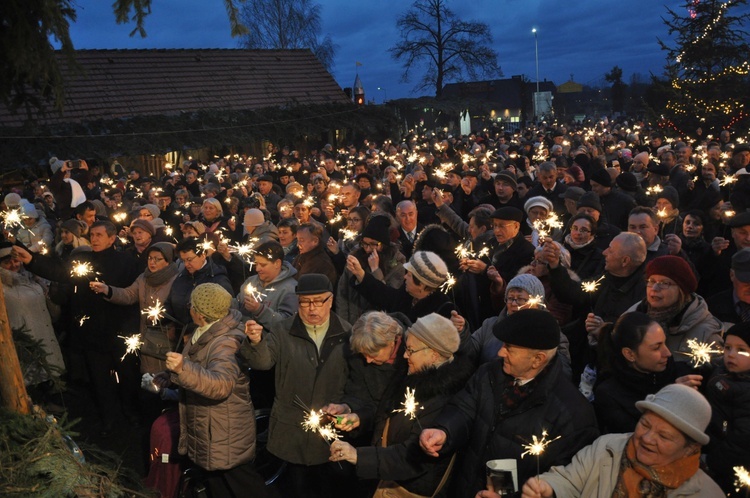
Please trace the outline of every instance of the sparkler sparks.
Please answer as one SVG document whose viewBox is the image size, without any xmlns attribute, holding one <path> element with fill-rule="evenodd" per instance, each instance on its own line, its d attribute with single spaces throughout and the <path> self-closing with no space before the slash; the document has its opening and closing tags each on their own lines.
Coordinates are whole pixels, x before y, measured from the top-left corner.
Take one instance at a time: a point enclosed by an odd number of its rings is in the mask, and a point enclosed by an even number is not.
<svg viewBox="0 0 750 498">
<path fill-rule="evenodd" d="M 76 261 L 71 270 L 71 277 L 78 277 L 83 278 L 95 273 L 92 264 L 88 262 L 84 262 Z"/>
<path fill-rule="evenodd" d="M 743 466 L 737 466 L 733 468 L 736 477 L 735 481 L 736 491 L 739 492 L 742 487 L 750 487 L 750 474 Z"/>
<path fill-rule="evenodd" d="M 721 354 L 724 352 L 720 349 L 711 349 L 716 346 L 714 342 L 708 343 L 703 343 L 693 339 L 688 339 L 687 345 L 691 352 L 679 352 L 679 353 L 690 357 L 693 364 L 694 368 L 698 368 L 705 364 L 709 363 L 711 360 L 711 355 L 716 354 Z"/>
<path fill-rule="evenodd" d="M 83 325 L 90 317 L 87 315 L 85 315 L 81 317 L 79 321 L 79 327 Z"/>
<path fill-rule="evenodd" d="M 418 420 L 416 412 L 417 412 L 417 409 L 423 409 L 420 404 L 415 398 L 415 389 L 407 387 L 405 394 L 405 398 L 401 405 L 403 408 L 393 410 L 392 414 L 393 413 L 404 413 L 404 415 L 409 417 L 410 420 Z"/>
<path fill-rule="evenodd" d="M 22 213 L 20 208 L 9 210 L 0 212 L 0 218 L 2 218 L 4 224 L 8 227 L 13 227 L 22 228 L 23 226 L 21 215 Z"/>
<path fill-rule="evenodd" d="M 545 238 L 549 236 L 552 231 L 563 227 L 563 222 L 560 221 L 558 215 L 552 211 L 546 219 L 540 219 L 533 222 L 533 226 L 538 232 L 540 241 Z"/>
<path fill-rule="evenodd" d="M 547 440 L 547 436 L 548 434 L 546 430 L 543 430 L 541 440 L 536 435 L 532 435 L 532 443 L 521 445 L 526 451 L 521 454 L 522 459 L 525 455 L 535 456 L 539 457 L 543 454 L 549 444 L 561 438 L 561 436 L 558 436 L 552 439 Z"/>
<path fill-rule="evenodd" d="M 529 309 L 533 309 L 546 308 L 546 306 L 543 301 L 544 301 L 544 296 L 538 295 L 534 295 L 529 297 L 528 302 L 518 309 L 522 309 L 526 308 Z"/>
<path fill-rule="evenodd" d="M 666 207 L 661 209 L 657 210 L 656 214 L 660 219 L 664 219 L 667 218 L 668 215 Z"/>
<path fill-rule="evenodd" d="M 604 279 L 604 275 L 598 279 L 594 281 L 586 281 L 582 282 L 582 289 L 584 292 L 591 293 L 595 292 L 600 286 L 601 281 Z"/>
<path fill-rule="evenodd" d="M 160 301 L 157 299 L 153 306 L 147 308 L 141 311 L 141 314 L 147 315 L 147 318 L 151 320 L 152 325 L 156 325 L 158 321 L 162 319 L 165 315 L 166 311 L 165 307 L 161 305 Z"/>
<path fill-rule="evenodd" d="M 448 293 L 453 287 L 456 283 L 456 280 L 454 276 L 450 273 L 448 273 L 447 276 L 446 280 L 440 287 L 440 288 L 444 293 Z"/>
<path fill-rule="evenodd" d="M 144 343 L 141 339 L 141 334 L 135 334 L 130 336 L 117 336 L 124 340 L 126 346 L 126 350 L 125 354 L 121 358 L 121 362 L 129 354 L 134 354 L 139 351 L 141 347 Z"/>
<path fill-rule="evenodd" d="M 646 194 L 649 195 L 656 195 L 662 192 L 663 192 L 663 188 L 659 185 L 655 185 L 646 189 Z"/>
<path fill-rule="evenodd" d="M 213 244 L 210 240 L 207 239 L 198 244 L 198 248 L 201 253 L 210 251 L 215 250 L 215 248 Z"/>
<path fill-rule="evenodd" d="M 245 287 L 245 292 L 254 298 L 258 303 L 262 302 L 262 298 L 267 296 L 267 294 L 260 292 L 260 290 L 253 286 L 252 283 L 248 283 Z M 267 292 L 275 290 L 272 288 L 268 289 L 265 289 Z"/>
<path fill-rule="evenodd" d="M 737 182 L 737 177 L 732 175 L 728 175 L 718 184 L 723 187 L 734 183 Z"/>
<path fill-rule="evenodd" d="M 346 229 L 344 228 L 345 229 L 340 229 L 340 233 L 342 238 L 345 240 L 353 240 L 358 236 L 358 232 L 355 230 Z"/>
</svg>

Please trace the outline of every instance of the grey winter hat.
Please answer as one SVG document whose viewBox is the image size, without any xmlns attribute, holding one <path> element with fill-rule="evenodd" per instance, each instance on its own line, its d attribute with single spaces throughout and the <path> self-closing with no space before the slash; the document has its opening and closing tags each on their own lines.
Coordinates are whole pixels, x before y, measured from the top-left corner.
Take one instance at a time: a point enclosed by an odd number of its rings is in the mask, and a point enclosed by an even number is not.
<svg viewBox="0 0 750 498">
<path fill-rule="evenodd" d="M 404 269 L 408 271 L 421 282 L 429 287 L 438 288 L 448 279 L 448 270 L 446 264 L 438 255 L 433 252 L 427 251 L 416 251 L 412 256 L 409 261 L 404 264 Z"/>
<path fill-rule="evenodd" d="M 641 412 L 650 411 L 658 415 L 689 437 L 702 445 L 708 444 L 710 437 L 704 433 L 711 419 L 712 411 L 709 402 L 697 391 L 689 387 L 678 384 L 669 384 L 654 394 L 647 395 L 646 399 L 635 403 L 636 408 Z"/>
<path fill-rule="evenodd" d="M 412 335 L 429 347 L 445 357 L 451 357 L 458 349 L 460 342 L 459 334 L 456 328 L 450 320 L 436 313 L 431 313 L 418 319 L 407 331 L 407 335 Z"/>
<path fill-rule="evenodd" d="M 520 289 L 528 292 L 530 296 L 538 296 L 545 297 L 545 292 L 544 287 L 540 280 L 535 276 L 531 274 L 519 274 L 510 280 L 506 287 L 505 296 L 507 300 L 508 291 L 512 288 Z"/>
</svg>

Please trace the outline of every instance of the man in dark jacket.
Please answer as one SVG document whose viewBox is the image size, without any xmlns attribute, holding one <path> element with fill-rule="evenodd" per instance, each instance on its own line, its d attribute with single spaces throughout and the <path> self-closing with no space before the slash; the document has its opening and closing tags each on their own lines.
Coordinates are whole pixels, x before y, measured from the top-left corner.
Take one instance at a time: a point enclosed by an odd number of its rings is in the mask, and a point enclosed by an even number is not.
<svg viewBox="0 0 750 498">
<path fill-rule="evenodd" d="M 623 230 L 627 227 L 629 214 L 632 209 L 636 207 L 635 200 L 630 196 L 614 189 L 612 179 L 609 173 L 604 169 L 600 169 L 593 172 L 590 182 L 592 191 L 598 195 L 603 208 L 603 212 L 608 222 Z"/>
<path fill-rule="evenodd" d="M 500 275 L 505 283 L 511 280 L 523 266 L 528 265 L 534 257 L 534 246 L 526 239 L 520 231 L 521 223 L 523 219 L 523 211 L 513 207 L 506 207 L 495 210 L 491 215 L 493 226 L 493 230 L 497 243 L 491 256 L 492 265 Z M 474 271 L 476 264 L 484 264 L 480 260 L 472 261 L 468 271 Z"/>
<path fill-rule="evenodd" d="M 517 461 L 519 483 L 537 474 L 537 458 L 522 456 L 533 439 L 548 434 L 550 439 L 562 438 L 551 443 L 539 457 L 539 469 L 543 470 L 555 465 L 567 464 L 576 452 L 599 436 L 593 409 L 562 372 L 557 353 L 560 337 L 560 329 L 552 315 L 543 310 L 525 309 L 513 314 L 493 328 L 493 333 L 504 343 L 498 355 L 501 359 L 484 364 L 469 381 L 465 389 L 456 394 L 435 421 L 434 428 L 426 429 L 420 434 L 420 445 L 428 455 L 439 456 L 462 450 L 452 496 L 472 498 L 479 491 L 485 489 L 485 465 L 488 460 L 509 458 Z"/>
<path fill-rule="evenodd" d="M 117 305 L 103 299 L 102 295 L 96 294 L 89 288 L 89 282 L 96 279 L 117 287 L 128 287 L 138 275 L 136 260 L 129 255 L 115 250 L 114 245 L 117 234 L 115 226 L 110 221 L 97 221 L 90 227 L 91 251 L 73 254 L 69 265 L 61 265 L 57 259 L 37 254 L 33 255 L 21 247 L 15 246 L 12 253 L 33 273 L 49 280 L 71 284 L 74 290 L 71 296 L 71 346 L 82 354 L 89 376 L 101 422 L 102 433 L 109 433 L 124 411 L 131 418 L 137 418 L 137 407 L 131 404 L 139 385 L 138 370 L 131 354 L 120 361 L 125 352 L 124 342 L 117 336 L 128 336 L 138 329 L 139 315 L 135 307 Z M 118 394 L 124 403 L 121 411 Z M 79 272 L 74 271 L 78 265 L 83 265 Z"/>
<path fill-rule="evenodd" d="M 351 325 L 332 313 L 333 297 L 332 287 L 327 277 L 321 274 L 307 274 L 299 277 L 296 292 L 299 297 L 299 311 L 291 317 L 275 323 L 266 331 L 253 320 L 246 321 L 246 338 L 239 351 L 252 369 L 268 370 L 274 367 L 276 392 L 271 415 L 271 426 L 267 448 L 273 454 L 289 464 L 282 485 L 286 496 L 335 497 L 334 488 L 341 490 L 341 479 L 333 476 L 334 469 L 328 462 L 329 454 L 328 444 L 317 431 L 306 432 L 301 425 L 307 415 L 306 410 L 319 410 L 331 400 L 341 399 L 348 376 L 348 363 L 350 356 L 349 337 Z"/>
<path fill-rule="evenodd" d="M 732 256 L 731 261 L 730 279 L 732 283 L 732 287 L 716 294 L 707 299 L 709 310 L 714 316 L 723 322 L 734 324 L 750 321 L 750 247 L 738 251 Z"/>
</svg>

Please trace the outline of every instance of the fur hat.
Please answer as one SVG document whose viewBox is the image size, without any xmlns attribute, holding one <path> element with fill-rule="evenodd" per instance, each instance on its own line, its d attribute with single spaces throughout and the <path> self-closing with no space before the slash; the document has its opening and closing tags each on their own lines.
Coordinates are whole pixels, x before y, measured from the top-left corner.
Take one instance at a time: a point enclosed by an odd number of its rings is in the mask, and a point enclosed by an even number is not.
<svg viewBox="0 0 750 498">
<path fill-rule="evenodd" d="M 139 228 L 149 233 L 153 237 L 155 234 L 155 229 L 153 225 L 149 220 L 141 219 L 136 219 L 131 222 L 130 226 L 131 232 L 135 228 Z"/>
<path fill-rule="evenodd" d="M 204 283 L 196 287 L 193 291 L 190 298 L 193 309 L 198 313 L 206 318 L 210 323 L 219 320 L 228 314 L 232 303 L 232 297 L 230 293 L 217 283 Z"/>
<path fill-rule="evenodd" d="M 668 278 L 674 281 L 685 294 L 688 295 L 696 291 L 698 283 L 697 279 L 687 262 L 682 258 L 678 256 L 667 255 L 654 258 L 646 267 L 645 276 L 647 279 L 654 275 L 660 275 Z"/>
<path fill-rule="evenodd" d="M 437 352 L 446 357 L 451 357 L 458 349 L 460 342 L 459 334 L 456 328 L 450 320 L 436 313 L 431 313 L 418 319 L 407 331 L 407 335 L 412 335 Z"/>
<path fill-rule="evenodd" d="M 375 240 L 386 246 L 390 244 L 390 219 L 386 216 L 373 216 L 366 225 L 362 233 L 362 237 L 367 237 Z"/>
<path fill-rule="evenodd" d="M 549 311 L 537 309 L 522 309 L 502 320 L 498 320 L 493 327 L 493 333 L 499 340 L 511 345 L 533 349 L 547 350 L 559 347 L 560 337 L 560 328 L 558 322 Z"/>
<path fill-rule="evenodd" d="M 265 218 L 262 211 L 260 209 L 252 208 L 245 212 L 243 224 L 246 226 L 256 227 L 261 225 L 265 222 Z"/>
<path fill-rule="evenodd" d="M 446 264 L 437 254 L 427 251 L 415 251 L 410 260 L 402 266 L 421 282 L 429 287 L 438 288 L 448 279 L 448 272 Z"/>
<path fill-rule="evenodd" d="M 545 290 L 543 285 L 537 277 L 531 274 L 519 274 L 512 278 L 508 283 L 506 287 L 505 294 L 507 300 L 508 291 L 513 288 L 524 290 L 531 296 L 538 296 L 545 297 Z"/>
<path fill-rule="evenodd" d="M 702 445 L 708 444 L 710 437 L 704 433 L 711 419 L 712 411 L 710 404 L 703 395 L 696 390 L 684 385 L 676 384 L 671 384 L 664 387 L 655 394 L 650 394 L 643 400 L 635 403 L 636 408 L 641 412 L 650 411 L 658 415 L 690 438 Z"/>
</svg>

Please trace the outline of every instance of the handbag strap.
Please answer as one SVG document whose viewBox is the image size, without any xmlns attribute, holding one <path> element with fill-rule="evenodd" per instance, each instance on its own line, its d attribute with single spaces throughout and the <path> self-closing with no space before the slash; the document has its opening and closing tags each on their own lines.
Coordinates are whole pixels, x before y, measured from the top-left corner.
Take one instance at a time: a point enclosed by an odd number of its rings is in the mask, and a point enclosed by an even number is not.
<svg viewBox="0 0 750 498">
<path fill-rule="evenodd" d="M 447 482 L 451 474 L 456 458 L 456 452 L 452 456 L 448 466 L 445 471 L 437 487 L 434 492 L 430 497 L 433 498 L 440 492 Z M 387 435 L 390 423 L 391 418 L 387 417 L 381 438 L 381 447 L 387 447 Z"/>
</svg>

